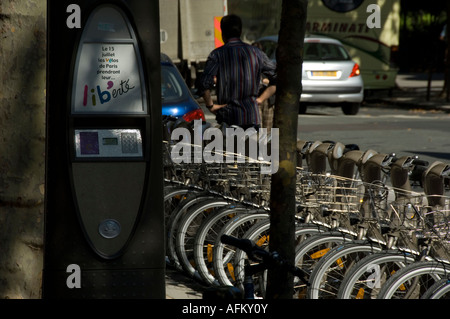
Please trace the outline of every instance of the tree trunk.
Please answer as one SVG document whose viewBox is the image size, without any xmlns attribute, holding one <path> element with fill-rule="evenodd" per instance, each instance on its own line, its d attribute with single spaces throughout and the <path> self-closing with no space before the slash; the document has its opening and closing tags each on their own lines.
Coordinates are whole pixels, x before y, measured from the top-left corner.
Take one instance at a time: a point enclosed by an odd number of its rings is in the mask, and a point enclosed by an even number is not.
<svg viewBox="0 0 450 319">
<path fill-rule="evenodd" d="M 289 262 L 293 264 L 295 256 L 295 226 L 294 222 L 295 216 L 296 168 L 296 148 L 299 102 L 302 88 L 301 81 L 303 53 L 302 54 L 307 14 L 307 0 L 283 0 L 278 46 L 276 54 L 277 60 L 277 90 L 273 128 L 279 128 L 279 170 L 272 175 L 270 204 L 271 214 L 270 241 L 269 248 L 271 252 L 276 251 Z M 293 275 L 276 268 L 268 271 L 267 299 L 285 299 L 292 298 L 293 292 Z"/>
<path fill-rule="evenodd" d="M 10 0 L 0 2 L 0 82 L 2 86 L 0 92 L 0 299 L 40 298 L 43 261 L 45 166 L 45 124 L 46 52 L 46 1 L 36 0 Z"/>
</svg>

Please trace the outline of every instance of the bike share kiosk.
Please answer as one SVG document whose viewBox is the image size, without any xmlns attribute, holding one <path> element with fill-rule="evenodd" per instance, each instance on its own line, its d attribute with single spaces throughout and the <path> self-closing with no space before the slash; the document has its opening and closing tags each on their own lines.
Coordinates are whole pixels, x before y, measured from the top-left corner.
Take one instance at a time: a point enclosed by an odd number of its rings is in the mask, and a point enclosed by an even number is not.
<svg viewBox="0 0 450 319">
<path fill-rule="evenodd" d="M 77 5 L 83 17 L 80 29 L 67 28 L 68 7 L 76 1 L 49 1 L 49 66 L 47 122 L 47 137 L 46 230 L 43 289 L 43 298 L 165 298 L 164 265 L 164 249 L 163 182 L 162 178 L 159 19 L 158 2 L 134 0 L 107 2 L 79 1 Z"/>
</svg>

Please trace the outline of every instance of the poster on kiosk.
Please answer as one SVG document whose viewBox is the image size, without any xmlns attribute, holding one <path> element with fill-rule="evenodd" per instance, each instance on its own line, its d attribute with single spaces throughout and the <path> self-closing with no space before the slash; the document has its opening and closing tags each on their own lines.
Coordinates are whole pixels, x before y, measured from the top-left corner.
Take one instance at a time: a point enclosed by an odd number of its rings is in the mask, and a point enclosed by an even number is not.
<svg viewBox="0 0 450 319">
<path fill-rule="evenodd" d="M 133 0 L 124 0 L 111 3 L 99 1 L 94 5 L 88 0 L 77 5 L 85 17 L 80 29 L 66 31 L 74 40 L 72 53 L 68 72 L 56 72 L 58 61 L 50 61 L 50 81 L 61 80 L 58 84 L 49 84 L 48 117 L 47 177 L 48 183 L 46 218 L 46 252 L 43 297 L 92 298 L 164 298 L 164 259 L 161 156 L 161 122 L 159 52 L 158 6 L 153 3 Z M 56 88 L 66 85 L 67 103 L 63 111 L 55 110 Z M 51 166 L 53 155 L 62 158 L 66 165 Z M 66 139 L 52 138 L 52 134 L 65 134 Z M 60 60 L 60 69 L 67 68 L 66 63 Z M 53 29 L 56 23 L 52 21 L 48 26 Z M 66 204 L 59 203 L 62 198 L 66 198 Z M 147 61 L 156 59 L 151 65 Z M 52 38 L 50 29 L 50 49 Z"/>
</svg>

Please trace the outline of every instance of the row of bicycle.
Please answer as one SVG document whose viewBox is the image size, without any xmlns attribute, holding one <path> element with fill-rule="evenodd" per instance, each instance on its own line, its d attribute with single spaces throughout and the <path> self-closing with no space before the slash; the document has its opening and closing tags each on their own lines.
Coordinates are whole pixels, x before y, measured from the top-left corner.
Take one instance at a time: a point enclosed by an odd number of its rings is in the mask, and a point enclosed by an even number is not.
<svg viewBox="0 0 450 319">
<path fill-rule="evenodd" d="M 430 165 L 411 156 L 397 157 L 391 154 L 380 154 L 371 150 L 364 152 L 338 143 L 298 141 L 296 239 L 296 265 L 307 273 L 308 285 L 296 278 L 293 295 L 298 298 L 416 298 L 433 295 L 430 289 L 437 285 L 441 297 L 446 295 L 449 253 L 447 178 L 450 168 L 447 164 L 437 162 Z M 256 163 L 210 165 L 203 164 L 171 166 L 167 175 L 165 202 L 168 264 L 211 286 L 235 286 L 243 289 L 245 264 L 251 263 L 244 252 L 220 241 L 223 234 L 250 239 L 263 248 L 268 247 L 270 227 L 268 203 L 269 190 L 267 177 L 258 175 Z M 255 296 L 264 298 L 266 279 L 265 272 L 254 276 Z"/>
</svg>

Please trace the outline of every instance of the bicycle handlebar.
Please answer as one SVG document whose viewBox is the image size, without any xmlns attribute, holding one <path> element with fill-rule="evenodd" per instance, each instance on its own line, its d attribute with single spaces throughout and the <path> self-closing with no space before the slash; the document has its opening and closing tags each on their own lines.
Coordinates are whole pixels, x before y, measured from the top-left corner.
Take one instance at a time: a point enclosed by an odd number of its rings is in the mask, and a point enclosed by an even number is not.
<svg viewBox="0 0 450 319">
<path fill-rule="evenodd" d="M 265 257 L 269 256 L 269 252 L 259 247 L 252 241 L 248 239 L 241 239 L 231 236 L 226 235 L 222 235 L 221 238 L 221 242 L 225 244 L 230 245 L 242 250 L 247 254 L 250 259 L 255 259 L 255 255 L 259 255 L 261 257 Z"/>
<path fill-rule="evenodd" d="M 305 271 L 295 266 L 289 264 L 276 252 L 271 253 L 262 248 L 258 246 L 252 241 L 248 239 L 242 239 L 231 236 L 226 235 L 222 235 L 220 239 L 222 243 L 233 246 L 244 251 L 247 255 L 249 259 L 257 260 L 256 256 L 263 258 L 263 263 L 268 268 L 275 264 L 287 268 L 285 269 L 301 279 L 305 284 L 309 285 L 309 282 L 304 278 L 306 273 Z"/>
<path fill-rule="evenodd" d="M 408 168 L 414 166 L 422 166 L 426 167 L 430 164 L 429 163 L 428 161 L 419 159 L 417 156 L 414 156 L 405 161 L 403 165 L 404 168 Z M 390 166 L 396 162 L 399 158 L 397 157 L 395 153 L 390 153 L 392 154 L 387 155 L 385 159 L 383 160 L 382 165 L 383 166 Z"/>
<path fill-rule="evenodd" d="M 412 162 L 413 165 L 422 166 L 427 167 L 429 164 L 429 162 L 425 160 L 417 159 L 419 158 L 414 158 Z"/>
<path fill-rule="evenodd" d="M 221 238 L 221 242 L 225 244 L 230 245 L 245 251 L 245 252 L 249 251 L 253 248 L 254 244 L 251 240 L 247 239 L 239 239 L 235 237 L 226 235 L 222 235 Z"/>
</svg>

